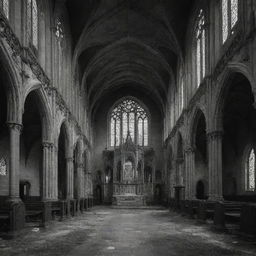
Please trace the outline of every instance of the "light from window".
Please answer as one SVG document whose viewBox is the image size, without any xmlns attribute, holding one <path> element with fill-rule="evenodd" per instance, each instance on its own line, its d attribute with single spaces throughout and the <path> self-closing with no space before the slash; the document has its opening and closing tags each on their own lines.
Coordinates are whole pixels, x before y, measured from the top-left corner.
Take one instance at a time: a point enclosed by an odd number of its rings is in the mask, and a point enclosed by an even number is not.
<svg viewBox="0 0 256 256">
<path fill-rule="evenodd" d="M 248 157 L 246 162 L 245 175 L 245 186 L 247 191 L 254 191 L 255 189 L 255 154 L 254 149 L 251 149 L 251 150 Z"/>
<path fill-rule="evenodd" d="M 184 80 L 185 79 L 181 78 L 181 89 L 180 98 L 181 104 L 180 102 L 181 108 L 180 112 L 182 112 L 182 111 L 184 107 Z"/>
<path fill-rule="evenodd" d="M 201 9 L 199 13 L 198 18 L 196 29 L 196 69 L 197 81 L 197 85 L 199 86 L 205 75 L 205 64 L 206 66 L 205 57 L 205 20 L 203 10 Z"/>
<path fill-rule="evenodd" d="M 33 0 L 32 3 L 32 40 L 33 44 L 37 49 L 38 47 L 38 9 L 36 0 Z"/>
<path fill-rule="evenodd" d="M 1 8 L 3 12 L 7 19 L 9 19 L 10 6 L 9 1 L 10 0 L 1 0 L 0 4 L 1 2 Z"/>
<path fill-rule="evenodd" d="M 236 24 L 238 20 L 238 0 L 222 0 L 222 39 L 224 44 L 230 34 L 233 34 L 233 29 Z"/>
<path fill-rule="evenodd" d="M 58 19 L 56 21 L 56 31 L 55 33 L 57 38 L 59 39 L 63 39 L 64 37 L 64 31 L 62 22 Z"/>
<path fill-rule="evenodd" d="M 36 48 L 38 48 L 38 8 L 36 0 L 27 0 L 27 31 L 29 40 L 33 45 Z"/>
<path fill-rule="evenodd" d="M 129 133 L 133 142 L 141 146 L 148 146 L 148 118 L 146 113 L 144 109 L 136 102 L 134 100 L 126 99 L 120 103 L 117 107 L 115 107 L 111 114 L 110 127 L 110 142 L 111 146 L 120 146 L 126 139 Z"/>
</svg>

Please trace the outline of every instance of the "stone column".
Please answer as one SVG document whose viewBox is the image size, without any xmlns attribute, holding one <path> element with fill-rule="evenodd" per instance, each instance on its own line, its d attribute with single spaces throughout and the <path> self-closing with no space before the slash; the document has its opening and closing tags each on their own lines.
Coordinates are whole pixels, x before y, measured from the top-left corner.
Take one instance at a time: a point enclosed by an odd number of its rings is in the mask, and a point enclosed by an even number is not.
<svg viewBox="0 0 256 256">
<path fill-rule="evenodd" d="M 8 123 L 10 135 L 10 150 L 9 171 L 9 194 L 10 200 L 20 200 L 19 195 L 19 188 L 20 168 L 20 134 L 22 129 L 22 125 L 17 123 Z"/>
<path fill-rule="evenodd" d="M 73 157 L 67 157 L 66 160 L 66 182 L 67 188 L 66 186 L 67 190 L 67 199 L 73 199 L 73 184 L 74 172 Z"/>
<path fill-rule="evenodd" d="M 56 199 L 55 196 L 55 187 L 57 186 L 57 182 L 55 173 L 54 162 L 54 152 L 55 154 L 54 144 L 50 142 L 43 142 L 43 184 L 42 199 L 45 200 L 51 200 Z"/>
<path fill-rule="evenodd" d="M 193 148 L 192 147 L 188 147 L 185 151 L 185 198 L 188 199 L 195 199 L 195 184 L 194 180 L 195 174 L 195 152 Z"/>
<path fill-rule="evenodd" d="M 223 200 L 222 183 L 222 131 L 215 131 L 208 133 L 208 157 L 209 183 L 209 200 Z"/>
<path fill-rule="evenodd" d="M 77 164 L 77 190 L 78 198 L 79 200 L 82 196 L 83 198 L 82 191 L 83 179 L 82 174 L 84 166 L 82 162 L 81 162 Z"/>
</svg>

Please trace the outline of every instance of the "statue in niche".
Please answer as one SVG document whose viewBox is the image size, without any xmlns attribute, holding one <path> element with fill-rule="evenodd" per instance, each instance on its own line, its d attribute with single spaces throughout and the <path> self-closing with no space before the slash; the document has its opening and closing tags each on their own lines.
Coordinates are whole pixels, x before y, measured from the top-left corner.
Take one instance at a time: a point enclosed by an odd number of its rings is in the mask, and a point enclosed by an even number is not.
<svg viewBox="0 0 256 256">
<path fill-rule="evenodd" d="M 133 175 L 134 171 L 133 166 L 131 161 L 127 161 L 126 163 L 125 161 L 124 168 L 124 180 L 127 181 L 132 181 L 133 179 Z"/>
</svg>

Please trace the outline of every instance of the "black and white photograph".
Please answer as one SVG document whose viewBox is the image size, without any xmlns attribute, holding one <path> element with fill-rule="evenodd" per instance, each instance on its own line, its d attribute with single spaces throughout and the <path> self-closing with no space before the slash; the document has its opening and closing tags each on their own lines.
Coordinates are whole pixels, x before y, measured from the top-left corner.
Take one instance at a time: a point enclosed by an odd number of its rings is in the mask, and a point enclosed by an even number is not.
<svg viewBox="0 0 256 256">
<path fill-rule="evenodd" d="M 0 0 L 0 256 L 256 256 L 256 0 Z"/>
</svg>

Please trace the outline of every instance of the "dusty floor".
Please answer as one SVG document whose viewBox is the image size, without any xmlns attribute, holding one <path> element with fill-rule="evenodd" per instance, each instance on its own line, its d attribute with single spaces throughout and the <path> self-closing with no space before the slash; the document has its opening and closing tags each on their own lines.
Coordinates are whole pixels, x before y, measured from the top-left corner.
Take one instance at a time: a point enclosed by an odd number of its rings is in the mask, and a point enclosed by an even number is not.
<svg viewBox="0 0 256 256">
<path fill-rule="evenodd" d="M 130 255 L 149 256 L 154 255 L 158 256 L 177 255 L 187 256 L 194 255 L 206 256 L 217 255 L 256 255 L 256 240 L 252 239 L 242 239 L 230 234 L 212 232 L 209 225 L 198 225 L 195 220 L 190 220 L 181 216 L 176 213 L 171 213 L 166 210 L 120 210 L 104 207 L 97 207 L 79 217 L 61 222 L 55 222 L 45 229 L 42 228 L 38 229 L 28 228 L 21 237 L 11 240 L 6 240 L 0 239 L 0 255 L 24 255 L 28 256 L 33 255 L 41 256 L 46 255 L 72 255 L 76 256 L 83 255 L 91 256 L 102 255 Z"/>
</svg>

